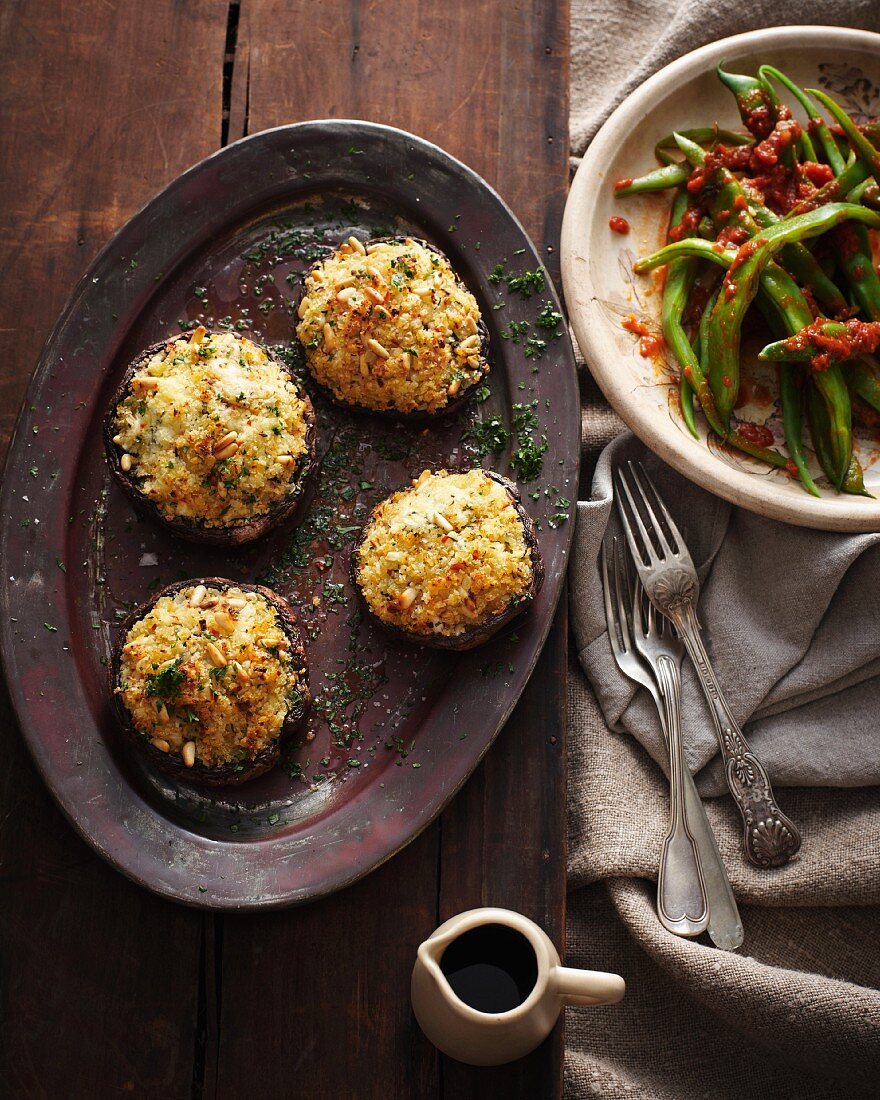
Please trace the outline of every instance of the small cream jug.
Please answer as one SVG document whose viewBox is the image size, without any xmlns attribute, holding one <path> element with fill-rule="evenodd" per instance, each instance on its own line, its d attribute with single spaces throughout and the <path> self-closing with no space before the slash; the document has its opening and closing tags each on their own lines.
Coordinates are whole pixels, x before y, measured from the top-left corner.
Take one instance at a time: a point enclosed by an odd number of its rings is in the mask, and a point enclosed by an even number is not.
<svg viewBox="0 0 880 1100">
<path fill-rule="evenodd" d="M 461 913 L 444 923 L 419 947 L 410 985 L 414 1015 L 428 1039 L 448 1056 L 473 1065 L 498 1065 L 525 1056 L 540 1044 L 552 1030 L 563 1006 L 611 1004 L 622 1000 L 626 983 L 619 975 L 563 967 L 552 941 L 538 925 L 520 914 L 500 908 L 479 908 Z"/>
</svg>

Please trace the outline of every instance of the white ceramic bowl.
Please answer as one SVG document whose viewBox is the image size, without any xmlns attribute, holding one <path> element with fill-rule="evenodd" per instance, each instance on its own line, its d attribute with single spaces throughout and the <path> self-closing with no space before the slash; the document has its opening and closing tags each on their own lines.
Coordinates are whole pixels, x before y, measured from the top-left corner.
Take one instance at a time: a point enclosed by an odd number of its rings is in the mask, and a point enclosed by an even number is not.
<svg viewBox="0 0 880 1100">
<path fill-rule="evenodd" d="M 638 176 L 657 166 L 652 150 L 656 141 L 673 130 L 714 124 L 731 128 L 741 128 L 734 98 L 715 76 L 715 66 L 724 59 L 730 71 L 754 73 L 760 64 L 774 64 L 802 86 L 823 86 L 850 111 L 863 116 L 880 115 L 880 34 L 831 27 L 799 26 L 762 30 L 720 40 L 678 59 L 645 82 L 610 116 L 588 149 L 574 179 L 563 222 L 561 259 L 565 296 L 576 336 L 590 369 L 611 404 L 632 429 L 661 458 L 701 486 L 733 502 L 770 517 L 816 528 L 857 531 L 880 530 L 880 500 L 836 493 L 813 459 L 810 465 L 822 493 L 821 499 L 809 496 L 791 476 L 719 447 L 706 433 L 706 425 L 698 411 L 702 438 L 695 440 L 682 422 L 677 393 L 678 373 L 670 352 L 652 359 L 640 355 L 638 338 L 621 326 L 630 313 L 659 334 L 660 296 L 655 278 L 633 275 L 632 262 L 664 244 L 672 192 L 616 199 L 612 190 L 615 179 Z M 876 431 L 856 431 L 856 445 L 869 490 L 880 499 L 880 437 Z M 744 412 L 748 419 L 764 421 L 781 443 L 778 410 L 766 391 Z M 609 219 L 615 214 L 625 217 L 632 228 L 626 237 L 609 230 Z"/>
</svg>

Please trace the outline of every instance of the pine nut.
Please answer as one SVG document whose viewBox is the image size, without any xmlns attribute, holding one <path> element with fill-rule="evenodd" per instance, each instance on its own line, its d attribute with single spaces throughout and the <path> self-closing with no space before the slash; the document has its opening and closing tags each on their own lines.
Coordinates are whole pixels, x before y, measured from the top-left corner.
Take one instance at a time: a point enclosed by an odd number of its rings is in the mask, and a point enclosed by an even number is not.
<svg viewBox="0 0 880 1100">
<path fill-rule="evenodd" d="M 305 295 L 301 300 L 298 307 L 297 312 L 299 318 L 302 319 L 304 318 L 308 308 L 308 300 Z"/>
<path fill-rule="evenodd" d="M 480 338 L 478 333 L 475 333 L 459 343 L 459 349 L 463 351 L 477 351 L 480 346 Z"/>
<path fill-rule="evenodd" d="M 384 295 L 379 291 L 371 286 L 366 286 L 364 290 L 365 295 L 372 299 L 377 304 L 384 304 Z"/>
<path fill-rule="evenodd" d="M 380 270 L 376 267 L 372 265 L 366 265 L 366 271 L 374 281 L 381 285 L 385 285 L 385 280 Z"/>
<path fill-rule="evenodd" d="M 413 283 L 410 288 L 411 292 L 421 297 L 427 296 L 431 294 L 433 288 L 429 285 L 425 283 Z"/>
<path fill-rule="evenodd" d="M 238 610 L 243 609 L 247 604 L 247 600 L 243 597 L 229 597 L 226 602 L 228 608 Z"/>
<path fill-rule="evenodd" d="M 372 254 L 376 252 L 387 250 L 389 246 L 387 242 L 377 242 L 379 243 L 372 244 L 366 247 L 367 254 Z"/>
<path fill-rule="evenodd" d="M 213 450 L 215 454 L 220 451 L 224 450 L 228 445 L 236 441 L 238 437 L 238 432 L 233 430 L 228 432 L 213 444 Z"/>
<path fill-rule="evenodd" d="M 199 607 L 203 610 L 207 610 L 213 608 L 218 603 L 218 599 L 215 597 L 210 597 L 207 599 L 203 599 Z"/>
<path fill-rule="evenodd" d="M 159 386 L 159 380 L 154 377 L 136 377 L 132 379 L 132 386 L 143 390 L 152 391 L 158 390 Z"/>
<path fill-rule="evenodd" d="M 339 291 L 336 296 L 339 301 L 350 304 L 353 298 L 357 296 L 358 292 L 354 286 L 348 286 Z"/>
<path fill-rule="evenodd" d="M 247 683 L 250 679 L 249 674 L 239 662 L 233 662 L 233 668 L 238 682 L 242 684 Z"/>
<path fill-rule="evenodd" d="M 398 602 L 402 610 L 407 610 L 414 602 L 419 595 L 418 590 L 412 587 L 408 587 L 401 595 Z"/>
<path fill-rule="evenodd" d="M 283 454 L 278 456 L 277 460 L 279 464 L 286 467 L 291 465 L 294 463 L 294 459 L 291 455 Z"/>
<path fill-rule="evenodd" d="M 387 319 L 390 315 L 388 311 L 384 305 L 377 305 L 376 309 L 378 314 L 381 319 Z"/>
<path fill-rule="evenodd" d="M 473 316 L 469 315 L 465 318 L 463 325 L 464 330 L 467 335 L 472 335 L 478 332 L 478 326 Z"/>
<path fill-rule="evenodd" d="M 170 721 L 170 716 L 166 705 L 163 703 L 159 709 L 158 714 L 159 722 L 162 724 L 166 724 Z"/>
<path fill-rule="evenodd" d="M 133 459 L 131 454 L 126 453 L 122 455 L 120 462 L 120 466 L 123 472 L 128 472 L 132 469 Z"/>
<path fill-rule="evenodd" d="M 434 512 L 433 519 L 436 525 L 440 526 L 444 531 L 449 532 L 453 531 L 453 526 L 444 515 L 439 512 Z"/>
<path fill-rule="evenodd" d="M 214 452 L 214 459 L 219 462 L 227 459 L 233 456 L 239 449 L 239 445 L 235 440 L 223 448 Z"/>
<path fill-rule="evenodd" d="M 205 585 L 200 584 L 194 589 L 189 601 L 190 605 L 195 608 L 199 608 L 206 594 L 207 590 Z"/>
<path fill-rule="evenodd" d="M 235 629 L 235 623 L 229 614 L 221 610 L 214 613 L 213 620 L 215 627 L 223 634 L 227 636 L 231 635 Z"/>
<path fill-rule="evenodd" d="M 190 340 L 190 347 L 195 348 L 200 346 L 208 330 L 200 324 L 192 333 Z"/>
<path fill-rule="evenodd" d="M 156 737 L 151 739 L 151 744 L 156 748 L 164 753 L 168 753 L 170 750 L 170 745 L 168 741 L 163 738 Z"/>
<path fill-rule="evenodd" d="M 112 442 L 116 445 L 121 445 L 122 441 L 122 437 L 119 433 L 113 437 Z"/>
<path fill-rule="evenodd" d="M 214 643 L 208 642 L 206 645 L 206 651 L 210 660 L 215 667 L 221 668 L 226 667 L 227 662 L 224 656 Z"/>
<path fill-rule="evenodd" d="M 468 365 L 475 369 L 479 367 L 481 362 L 479 355 L 473 355 L 468 357 L 466 361 Z"/>
<path fill-rule="evenodd" d="M 335 290 L 338 292 L 343 289 L 353 287 L 356 282 L 355 276 L 351 275 L 335 283 Z"/>
<path fill-rule="evenodd" d="M 461 384 L 461 380 L 456 378 L 450 384 L 447 389 L 447 394 L 450 396 L 455 396 L 459 392 Z"/>
<path fill-rule="evenodd" d="M 369 376 L 369 367 L 366 355 L 362 354 L 359 357 L 359 367 L 361 375 L 365 378 Z"/>
<path fill-rule="evenodd" d="M 366 346 L 378 356 L 384 359 L 390 358 L 390 354 L 384 346 L 373 338 L 368 338 L 366 341 Z"/>
<path fill-rule="evenodd" d="M 329 323 L 325 322 L 323 326 L 323 341 L 325 349 L 332 350 L 335 346 L 335 339 L 333 331 Z"/>
<path fill-rule="evenodd" d="M 351 248 L 358 252 L 362 255 L 366 255 L 366 249 L 363 243 L 353 235 L 348 238 L 347 242 Z"/>
<path fill-rule="evenodd" d="M 181 754 L 184 765 L 188 768 L 192 768 L 195 764 L 196 752 L 196 746 L 194 741 L 188 741 L 183 746 Z"/>
</svg>

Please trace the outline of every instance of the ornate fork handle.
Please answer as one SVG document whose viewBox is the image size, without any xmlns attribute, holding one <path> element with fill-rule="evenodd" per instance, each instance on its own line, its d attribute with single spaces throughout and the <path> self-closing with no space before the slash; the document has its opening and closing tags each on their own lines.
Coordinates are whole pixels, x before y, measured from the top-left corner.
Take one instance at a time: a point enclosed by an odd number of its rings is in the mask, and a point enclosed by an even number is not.
<svg viewBox="0 0 880 1100">
<path fill-rule="evenodd" d="M 783 866 L 796 854 L 802 844 L 799 831 L 776 803 L 767 771 L 751 750 L 722 693 L 701 638 L 699 624 L 693 602 L 684 598 L 666 610 L 684 640 L 688 652 L 698 672 L 714 721 L 717 739 L 725 766 L 726 780 L 743 820 L 745 849 L 749 860 L 763 868 Z"/>
</svg>

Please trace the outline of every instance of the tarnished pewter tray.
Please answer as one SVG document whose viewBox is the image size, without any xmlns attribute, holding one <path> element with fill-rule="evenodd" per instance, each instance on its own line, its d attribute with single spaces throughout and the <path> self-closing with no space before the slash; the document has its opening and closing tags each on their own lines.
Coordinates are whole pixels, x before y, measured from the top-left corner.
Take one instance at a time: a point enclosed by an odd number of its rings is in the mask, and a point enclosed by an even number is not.
<svg viewBox="0 0 880 1100">
<path fill-rule="evenodd" d="M 331 892 L 363 875 L 405 845 L 438 814 L 476 766 L 510 713 L 538 659 L 559 596 L 572 532 L 579 445 L 578 397 L 572 348 L 563 327 L 535 327 L 539 310 L 560 308 L 552 286 L 524 298 L 498 278 L 538 269 L 541 261 L 513 214 L 479 176 L 431 144 L 398 130 L 360 122 L 324 121 L 279 128 L 240 141 L 190 169 L 134 216 L 101 253 L 75 291 L 40 359 L 12 440 L 2 493 L 2 647 L 7 681 L 24 736 L 48 786 L 79 833 L 122 872 L 163 896 L 219 910 L 288 905 Z M 101 450 L 100 417 L 128 361 L 145 345 L 198 323 L 231 327 L 285 350 L 292 340 L 299 275 L 324 248 L 353 232 L 417 234 L 443 249 L 479 299 L 491 336 L 489 391 L 440 427 L 430 429 L 340 413 L 316 396 L 320 472 L 313 498 L 298 524 L 283 527 L 250 547 L 232 551 L 183 543 L 139 516 L 109 476 Z M 306 728 L 274 771 L 229 793 L 197 791 L 154 773 L 123 743 L 108 698 L 106 663 L 122 617 L 159 585 L 198 574 L 267 583 L 301 609 L 316 706 Z M 528 435 L 548 441 L 541 476 L 521 485 L 525 505 L 537 522 L 548 577 L 532 613 L 488 645 L 458 656 L 395 643 L 360 618 L 346 574 L 353 535 L 374 502 L 427 467 L 465 468 L 477 461 L 506 473 L 513 447 L 474 458 L 473 422 L 495 415 L 510 429 L 513 403 L 530 406 L 539 423 Z"/>
</svg>

